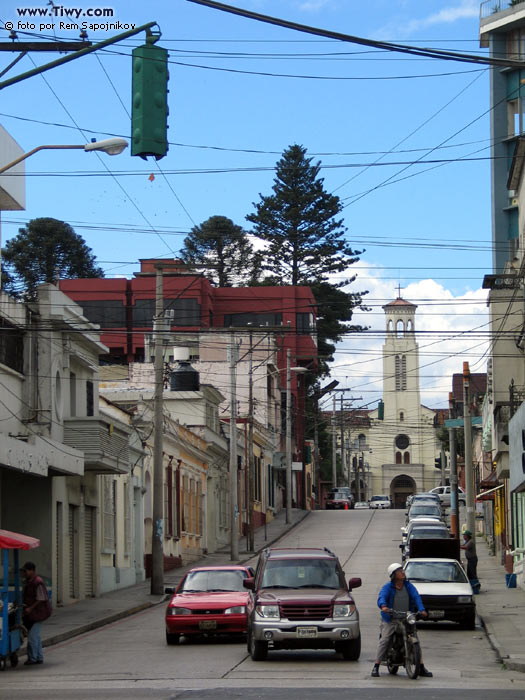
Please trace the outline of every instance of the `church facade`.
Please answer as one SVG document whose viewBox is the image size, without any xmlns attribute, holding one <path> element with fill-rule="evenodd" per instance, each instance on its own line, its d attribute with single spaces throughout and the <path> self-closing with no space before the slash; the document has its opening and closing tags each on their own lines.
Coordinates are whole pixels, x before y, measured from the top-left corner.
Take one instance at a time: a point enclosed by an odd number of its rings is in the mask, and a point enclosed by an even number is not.
<svg viewBox="0 0 525 700">
<path fill-rule="evenodd" d="M 368 500 L 374 495 L 386 494 L 391 497 L 393 507 L 404 507 L 408 494 L 429 490 L 440 483 L 441 472 L 435 468 L 435 460 L 441 453 L 435 425 L 437 412 L 421 404 L 420 397 L 419 364 L 419 352 L 415 334 L 415 320 L 417 306 L 399 297 L 383 307 L 385 313 L 386 333 L 382 350 L 383 358 L 383 401 L 379 408 L 372 411 L 343 412 L 342 420 L 345 427 L 344 480 L 349 483 L 357 499 Z"/>
</svg>

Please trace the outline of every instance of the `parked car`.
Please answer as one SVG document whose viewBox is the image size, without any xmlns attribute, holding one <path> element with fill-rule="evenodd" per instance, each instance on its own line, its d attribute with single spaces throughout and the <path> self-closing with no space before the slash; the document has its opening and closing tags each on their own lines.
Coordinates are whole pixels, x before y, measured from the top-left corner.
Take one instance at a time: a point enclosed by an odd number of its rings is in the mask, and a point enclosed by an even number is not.
<svg viewBox="0 0 525 700">
<path fill-rule="evenodd" d="M 326 509 L 350 509 L 354 508 L 354 498 L 349 489 L 340 487 L 331 491 L 326 501 L 325 506 Z"/>
<path fill-rule="evenodd" d="M 430 492 L 419 493 L 410 495 L 407 499 L 406 504 L 407 509 L 416 502 L 425 501 L 431 501 L 436 503 L 441 504 L 439 496 Z"/>
<path fill-rule="evenodd" d="M 355 509 L 369 509 L 369 503 L 366 501 L 359 501 L 355 503 L 354 508 Z"/>
<path fill-rule="evenodd" d="M 457 560 L 445 558 L 412 558 L 407 561 L 404 568 L 406 576 L 417 589 L 431 621 L 446 620 L 458 622 L 466 629 L 475 629 L 475 605 L 470 584 L 463 568 Z"/>
<path fill-rule="evenodd" d="M 409 509 L 406 514 L 406 524 L 415 517 L 420 516 L 426 516 L 424 517 L 432 516 L 437 517 L 443 520 L 443 512 L 441 506 L 437 504 L 428 502 L 428 503 L 415 504 L 411 505 Z"/>
<path fill-rule="evenodd" d="M 408 524 L 401 528 L 402 539 L 402 543 L 406 542 L 407 538 L 414 527 L 427 525 L 434 526 L 439 526 L 443 524 L 441 518 L 435 516 L 431 517 L 417 516 L 411 520 Z"/>
<path fill-rule="evenodd" d="M 450 536 L 448 528 L 443 524 L 429 524 L 419 525 L 415 524 L 408 535 L 404 543 L 400 545 L 403 561 L 410 557 L 411 542 L 416 539 L 430 539 L 434 540 L 441 539 L 449 539 Z"/>
<path fill-rule="evenodd" d="M 269 649 L 332 649 L 341 653 L 346 660 L 357 660 L 360 654 L 361 644 L 359 617 L 355 602 L 350 592 L 361 585 L 361 578 L 351 578 L 347 583 L 337 556 L 327 548 L 306 548 L 288 549 L 268 548 L 261 553 L 254 578 L 245 580 L 243 585 L 251 591 L 248 603 L 248 625 L 247 634 L 248 650 L 253 660 L 258 661 L 266 659 Z"/>
<path fill-rule="evenodd" d="M 391 508 L 391 501 L 389 495 L 373 495 L 369 502 L 369 507 L 377 509 L 386 509 Z"/>
<path fill-rule="evenodd" d="M 438 495 L 441 502 L 444 507 L 450 507 L 451 501 L 451 486 L 440 486 L 430 490 L 429 493 Z M 465 506 L 466 502 L 466 495 L 463 489 L 458 486 L 458 501 L 460 506 Z"/>
<path fill-rule="evenodd" d="M 243 585 L 243 581 L 253 576 L 253 569 L 248 567 L 233 565 L 225 566 L 196 567 L 188 571 L 175 590 L 167 587 L 166 592 L 172 595 L 165 612 L 166 642 L 171 645 L 178 643 L 181 635 L 188 636 L 195 635 L 242 634 L 246 632 L 246 623 L 247 617 L 246 606 L 249 595 Z"/>
</svg>

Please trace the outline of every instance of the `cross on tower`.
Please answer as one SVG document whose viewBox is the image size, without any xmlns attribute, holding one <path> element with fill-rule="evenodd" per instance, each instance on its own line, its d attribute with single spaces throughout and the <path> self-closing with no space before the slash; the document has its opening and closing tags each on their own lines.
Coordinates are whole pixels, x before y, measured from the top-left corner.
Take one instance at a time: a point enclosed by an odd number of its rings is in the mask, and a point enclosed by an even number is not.
<svg viewBox="0 0 525 700">
<path fill-rule="evenodd" d="M 398 298 L 401 298 L 401 287 L 399 282 L 398 287 Z"/>
</svg>

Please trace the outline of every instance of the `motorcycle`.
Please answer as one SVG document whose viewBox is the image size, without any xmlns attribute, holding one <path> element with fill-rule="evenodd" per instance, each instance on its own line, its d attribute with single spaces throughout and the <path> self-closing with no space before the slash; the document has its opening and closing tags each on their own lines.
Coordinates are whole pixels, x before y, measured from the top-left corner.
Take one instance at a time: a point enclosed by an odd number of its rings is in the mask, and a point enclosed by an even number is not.
<svg viewBox="0 0 525 700">
<path fill-rule="evenodd" d="M 417 679 L 420 671 L 421 659 L 421 651 L 419 642 L 416 633 L 416 622 L 420 617 L 419 613 L 390 610 L 392 621 L 396 626 L 396 628 L 385 660 L 389 673 L 393 675 L 397 674 L 399 666 L 404 666 L 406 670 L 408 677 L 412 679 Z"/>
</svg>

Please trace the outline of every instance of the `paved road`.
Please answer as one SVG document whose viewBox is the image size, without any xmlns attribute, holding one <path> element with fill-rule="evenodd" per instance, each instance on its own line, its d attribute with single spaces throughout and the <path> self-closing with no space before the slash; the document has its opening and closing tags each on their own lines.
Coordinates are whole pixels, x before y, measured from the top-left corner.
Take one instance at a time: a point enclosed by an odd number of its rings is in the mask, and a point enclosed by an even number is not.
<svg viewBox="0 0 525 700">
<path fill-rule="evenodd" d="M 293 651 L 271 652 L 267 662 L 254 663 L 247 654 L 245 643 L 236 641 L 200 641 L 169 648 L 164 641 L 163 606 L 157 607 L 45 650 L 45 665 L 8 670 L 0 678 L 0 698 L 84 700 L 90 698 L 163 698 L 182 697 L 188 700 L 211 697 L 211 689 L 215 698 L 242 696 L 275 699 L 300 697 L 294 689 L 302 688 L 301 697 L 323 699 L 327 688 L 341 688 L 343 697 L 354 698 L 412 696 L 422 698 L 440 697 L 457 698 L 495 699 L 503 693 L 508 700 L 525 696 L 525 679 L 523 674 L 505 671 L 498 665 L 482 629 L 463 631 L 448 623 L 428 623 L 421 625 L 420 636 L 426 665 L 434 672 L 434 679 L 409 680 L 401 669 L 397 677 L 390 677 L 385 670 L 380 679 L 371 679 L 370 672 L 375 654 L 378 630 L 377 593 L 386 579 L 385 569 L 388 564 L 399 559 L 399 536 L 403 511 L 317 511 L 282 539 L 282 546 L 328 546 L 337 553 L 348 576 L 361 576 L 364 585 L 354 593 L 360 611 L 363 647 L 359 662 L 347 662 L 330 651 Z"/>
</svg>

